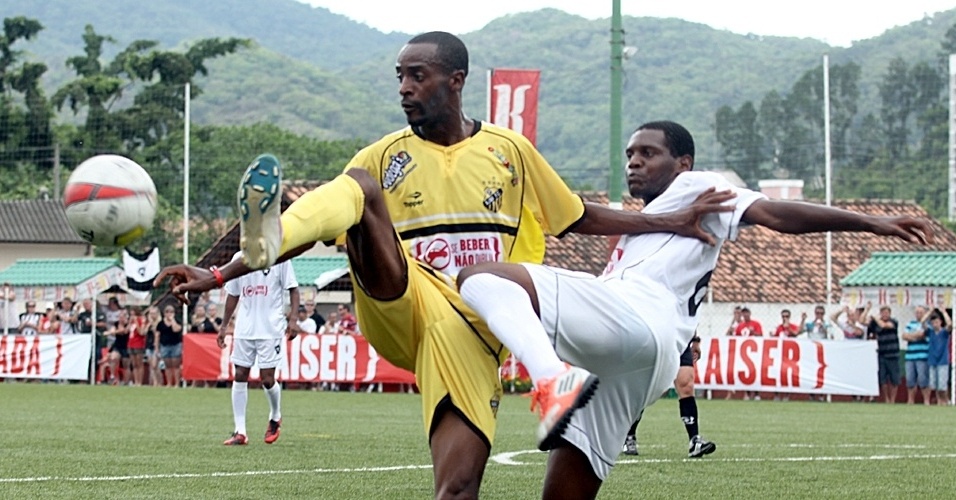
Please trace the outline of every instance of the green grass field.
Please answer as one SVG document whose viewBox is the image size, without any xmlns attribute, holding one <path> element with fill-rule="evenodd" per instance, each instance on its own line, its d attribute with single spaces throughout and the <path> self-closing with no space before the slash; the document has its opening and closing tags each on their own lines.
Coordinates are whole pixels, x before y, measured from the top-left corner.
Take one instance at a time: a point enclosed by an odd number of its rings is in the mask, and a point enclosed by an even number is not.
<svg viewBox="0 0 956 500">
<path fill-rule="evenodd" d="M 261 439 L 269 411 L 260 390 L 250 390 L 249 419 L 250 446 L 225 448 L 221 443 L 233 429 L 228 389 L 173 389 L 44 384 L 0 383 L 0 498 L 269 498 L 386 499 L 429 498 L 432 493 L 432 471 L 420 417 L 420 398 L 416 395 L 284 391 L 283 398 L 284 433 L 277 443 L 266 446 Z M 956 408 L 852 403 L 699 401 L 703 435 L 719 444 L 716 453 L 702 460 L 686 461 L 686 437 L 673 399 L 663 399 L 647 411 L 640 433 L 641 457 L 621 459 L 602 489 L 601 498 L 898 498 L 949 498 L 956 489 Z M 547 455 L 534 451 L 534 420 L 525 398 L 507 396 L 499 412 L 499 430 L 482 489 L 482 497 L 497 499 L 538 499 Z"/>
</svg>

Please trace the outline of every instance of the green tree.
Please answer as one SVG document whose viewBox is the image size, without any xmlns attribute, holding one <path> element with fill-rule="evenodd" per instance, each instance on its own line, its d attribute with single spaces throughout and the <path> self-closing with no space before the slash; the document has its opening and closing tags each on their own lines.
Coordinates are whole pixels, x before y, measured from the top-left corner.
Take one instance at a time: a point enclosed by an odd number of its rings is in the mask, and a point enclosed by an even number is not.
<svg viewBox="0 0 956 500">
<path fill-rule="evenodd" d="M 17 42 L 32 40 L 43 28 L 42 24 L 35 20 L 24 17 L 4 18 L 2 37 L 0 35 L 0 162 L 7 165 L 25 162 L 47 169 L 52 165 L 53 136 L 51 128 L 52 111 L 42 89 L 40 79 L 47 69 L 45 64 L 22 60 L 23 52 L 12 48 Z"/>
</svg>

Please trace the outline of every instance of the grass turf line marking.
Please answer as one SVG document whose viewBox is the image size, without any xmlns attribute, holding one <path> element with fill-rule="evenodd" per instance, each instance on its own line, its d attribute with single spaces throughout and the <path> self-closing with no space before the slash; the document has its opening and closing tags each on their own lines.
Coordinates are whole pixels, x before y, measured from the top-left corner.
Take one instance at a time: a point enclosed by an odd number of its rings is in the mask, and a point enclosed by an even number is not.
<svg viewBox="0 0 956 500">
<path fill-rule="evenodd" d="M 384 472 L 411 470 L 431 469 L 433 465 L 409 465 L 405 466 L 394 466 L 329 469 L 312 469 L 256 471 L 193 473 L 144 474 L 120 476 L 98 476 L 76 477 L 50 476 L 18 478 L 0 478 L 0 483 L 30 483 L 55 481 L 76 482 L 106 482 L 161 479 L 182 479 L 228 477 L 243 477 L 273 475 L 311 474 L 320 473 L 351 473 Z"/>
<path fill-rule="evenodd" d="M 867 461 L 871 460 L 878 461 L 916 459 L 956 459 L 956 453 L 942 454 L 890 455 L 839 456 L 797 457 L 769 457 L 765 458 L 747 457 L 714 458 L 709 456 L 705 459 L 693 458 L 667 459 L 628 459 L 618 460 L 615 464 L 655 464 L 678 463 L 709 463 L 713 462 L 724 463 L 767 462 L 812 462 Z M 532 454 L 548 454 L 537 450 L 524 450 L 515 452 L 500 453 L 492 456 L 489 461 L 502 465 L 516 466 L 531 465 L 543 465 L 540 463 L 528 463 L 515 460 L 519 455 Z"/>
</svg>

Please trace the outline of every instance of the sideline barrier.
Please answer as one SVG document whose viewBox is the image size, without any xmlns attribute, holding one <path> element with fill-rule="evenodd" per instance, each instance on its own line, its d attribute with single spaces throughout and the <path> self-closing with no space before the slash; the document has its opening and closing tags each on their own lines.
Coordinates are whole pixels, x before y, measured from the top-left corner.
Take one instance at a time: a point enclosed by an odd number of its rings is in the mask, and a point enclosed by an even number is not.
<svg viewBox="0 0 956 500">
<path fill-rule="evenodd" d="M 0 378 L 58 379 L 87 380 L 89 376 L 90 360 L 92 349 L 92 334 L 73 334 L 71 335 L 0 335 Z"/>
<path fill-rule="evenodd" d="M 276 372 L 277 380 L 293 382 L 345 382 L 415 384 L 415 376 L 410 372 L 396 367 L 379 356 L 363 336 L 303 334 L 283 344 L 282 361 Z M 184 380 L 232 380 L 233 368 L 230 358 L 232 347 L 232 336 L 226 337 L 226 349 L 219 349 L 215 334 L 192 333 L 184 335 L 182 374 Z M 252 379 L 259 379 L 259 368 L 254 366 L 249 374 Z"/>
<path fill-rule="evenodd" d="M 769 391 L 796 393 L 871 396 L 879 396 L 878 375 L 877 341 L 826 340 L 822 341 L 753 337 L 704 337 L 701 343 L 701 357 L 695 365 L 695 385 L 697 389 Z"/>
</svg>

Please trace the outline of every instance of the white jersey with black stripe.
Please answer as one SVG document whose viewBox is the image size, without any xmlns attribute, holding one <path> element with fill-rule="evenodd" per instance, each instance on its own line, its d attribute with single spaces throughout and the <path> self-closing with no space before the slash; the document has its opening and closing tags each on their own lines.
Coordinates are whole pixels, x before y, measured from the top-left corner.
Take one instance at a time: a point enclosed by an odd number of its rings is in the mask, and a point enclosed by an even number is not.
<svg viewBox="0 0 956 500">
<path fill-rule="evenodd" d="M 703 218 L 701 225 L 718 239 L 714 247 L 694 238 L 683 237 L 670 233 L 653 233 L 625 236 L 620 239 L 601 278 L 620 292 L 655 332 L 662 333 L 667 329 L 676 330 L 678 349 L 682 352 L 694 334 L 698 322 L 696 317 L 697 309 L 706 296 L 708 283 L 717 263 L 722 243 L 737 238 L 743 214 L 755 201 L 767 198 L 763 194 L 734 186 L 718 173 L 689 171 L 680 174 L 664 192 L 645 207 L 643 213 L 652 214 L 672 212 L 690 205 L 708 188 L 733 191 L 737 196 L 725 203 L 736 206 L 735 211 L 710 214 Z"/>
</svg>

